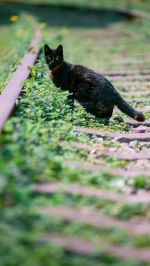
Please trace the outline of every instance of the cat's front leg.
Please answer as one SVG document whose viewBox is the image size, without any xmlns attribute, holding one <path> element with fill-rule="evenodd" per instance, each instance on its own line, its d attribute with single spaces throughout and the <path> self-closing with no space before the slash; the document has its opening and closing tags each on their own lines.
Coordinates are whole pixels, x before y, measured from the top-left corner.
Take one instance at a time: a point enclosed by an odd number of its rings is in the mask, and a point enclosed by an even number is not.
<svg viewBox="0 0 150 266">
<path fill-rule="evenodd" d="M 69 93 L 69 95 L 67 97 L 67 103 L 70 107 L 72 112 L 74 111 L 74 97 L 73 93 Z"/>
</svg>

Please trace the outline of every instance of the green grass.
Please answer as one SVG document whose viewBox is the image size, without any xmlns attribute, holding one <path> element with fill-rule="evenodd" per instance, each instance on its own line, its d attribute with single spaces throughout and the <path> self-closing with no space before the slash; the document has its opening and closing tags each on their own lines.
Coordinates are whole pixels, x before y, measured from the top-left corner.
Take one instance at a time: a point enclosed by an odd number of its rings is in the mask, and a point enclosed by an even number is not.
<svg viewBox="0 0 150 266">
<path fill-rule="evenodd" d="M 3 90 L 10 79 L 13 73 L 17 68 L 17 67 L 20 63 L 24 54 L 27 50 L 29 48 L 29 44 L 33 36 L 35 27 L 35 20 L 32 16 L 28 14 L 22 13 L 21 12 L 19 16 L 17 16 L 17 21 L 11 22 L 10 23 L 10 19 L 14 12 L 10 12 L 9 16 L 5 20 L 7 24 L 3 23 L 1 24 L 0 29 L 0 37 L 1 35 L 0 42 L 0 92 Z M 3 7 L 0 13 L 1 15 L 1 19 L 4 23 L 3 18 L 7 13 L 7 12 Z"/>
</svg>

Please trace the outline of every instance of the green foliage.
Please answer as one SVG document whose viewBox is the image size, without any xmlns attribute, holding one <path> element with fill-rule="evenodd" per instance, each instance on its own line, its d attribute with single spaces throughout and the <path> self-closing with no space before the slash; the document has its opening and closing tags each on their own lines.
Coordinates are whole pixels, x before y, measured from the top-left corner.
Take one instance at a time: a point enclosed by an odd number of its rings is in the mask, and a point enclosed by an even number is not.
<svg viewBox="0 0 150 266">
<path fill-rule="evenodd" d="M 140 177 L 135 177 L 134 180 L 134 187 L 137 188 L 146 188 L 147 184 L 147 181 L 145 177 L 143 176 L 138 176 Z"/>
<path fill-rule="evenodd" d="M 30 42 L 33 37 L 35 26 L 35 19 L 30 15 L 23 13 L 18 17 L 18 21 L 12 22 L 14 24 L 10 24 L 7 26 L 1 26 L 0 29 L 1 38 L 0 41 L 0 92 L 3 90 L 17 68 L 20 63 L 22 58 L 24 54 L 28 48 Z"/>
<path fill-rule="evenodd" d="M 112 214 L 117 217 L 121 219 L 126 220 L 132 217 L 133 216 L 137 216 L 135 215 L 140 216 L 138 215 L 144 216 L 148 210 L 149 208 L 149 206 L 144 206 L 146 205 L 140 203 L 135 205 L 133 204 L 126 204 L 122 205 L 118 204 L 118 207 L 116 204 L 112 210 Z"/>
</svg>

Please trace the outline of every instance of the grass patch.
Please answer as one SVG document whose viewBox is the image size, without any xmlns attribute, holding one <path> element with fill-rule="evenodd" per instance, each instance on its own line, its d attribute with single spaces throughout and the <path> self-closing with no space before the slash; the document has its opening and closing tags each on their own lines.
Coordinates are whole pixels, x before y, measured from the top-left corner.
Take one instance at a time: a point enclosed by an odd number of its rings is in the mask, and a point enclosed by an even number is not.
<svg viewBox="0 0 150 266">
<path fill-rule="evenodd" d="M 1 39 L 0 40 L 0 92 L 4 89 L 6 85 L 12 76 L 14 71 L 16 70 L 18 65 L 19 65 L 24 54 L 28 49 L 29 48 L 29 44 L 32 38 L 33 38 L 35 27 L 35 19 L 30 15 L 23 13 L 18 16 L 15 17 L 17 17 L 17 21 L 10 23 L 12 24 L 6 25 L 1 25 L 0 30 Z"/>
</svg>

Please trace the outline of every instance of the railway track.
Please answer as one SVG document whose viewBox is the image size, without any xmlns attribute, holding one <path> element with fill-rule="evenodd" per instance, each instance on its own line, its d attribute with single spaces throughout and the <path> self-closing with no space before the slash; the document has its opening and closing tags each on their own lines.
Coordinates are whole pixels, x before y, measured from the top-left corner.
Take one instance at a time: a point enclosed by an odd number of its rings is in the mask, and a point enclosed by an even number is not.
<svg viewBox="0 0 150 266">
<path fill-rule="evenodd" d="M 13 75 L 13 76 L 6 86 L 2 92 L 0 96 L 0 133 L 2 130 L 2 128 L 9 116 L 12 112 L 14 107 L 23 87 L 21 84 L 22 81 L 27 79 L 29 76 L 31 71 L 30 70 L 30 66 L 33 66 L 36 61 L 37 58 L 39 53 L 39 49 L 38 45 L 41 38 L 40 30 L 37 26 L 35 30 L 35 35 L 33 39 L 30 44 L 29 48 L 32 47 L 31 51 L 28 51 L 24 56 L 21 62 L 21 63 Z"/>
<path fill-rule="evenodd" d="M 104 188 L 100 188 L 79 184 L 55 182 L 32 183 L 31 188 L 32 195 L 37 198 L 43 195 L 48 196 L 61 194 L 65 197 L 71 197 L 76 196 L 84 199 L 93 198 L 97 200 L 109 202 L 117 208 L 123 208 L 137 205 L 137 209 L 144 208 L 144 214 L 141 219 L 137 212 L 125 221 L 120 218 L 109 210 L 109 215 L 100 211 L 94 203 L 89 206 L 79 207 L 78 203 L 74 206 L 69 207 L 59 204 L 56 206 L 47 206 L 37 207 L 36 212 L 48 217 L 61 220 L 69 223 L 74 222 L 80 223 L 106 230 L 120 230 L 128 235 L 136 237 L 148 235 L 150 238 L 150 222 L 149 218 L 150 196 L 149 188 L 150 168 L 150 121 L 148 118 L 145 122 L 141 123 L 128 119 L 123 122 L 132 126 L 132 132 L 124 133 L 120 133 L 77 126 L 73 130 L 79 134 L 84 133 L 92 138 L 94 144 L 71 141 L 62 141 L 61 138 L 57 144 L 60 147 L 72 147 L 79 153 L 86 152 L 86 156 L 80 161 L 67 160 L 63 162 L 63 167 L 71 169 L 83 169 L 93 173 L 102 171 L 107 175 L 118 177 L 124 184 L 121 192 L 113 191 Z M 145 247 L 127 246 L 124 244 L 118 245 L 108 240 L 102 248 L 103 236 L 99 236 L 94 239 L 65 234 L 65 232 L 47 232 L 41 236 L 44 242 L 58 243 L 72 252 L 96 256 L 102 253 L 111 255 L 121 260 L 134 259 L 141 261 L 141 263 L 150 262 L 150 247 Z M 124 96 L 130 102 L 136 102 L 137 104 L 137 109 L 144 111 L 149 111 L 150 105 L 150 100 L 149 96 L 150 92 L 150 70 L 144 69 L 110 71 L 101 71 L 100 73 L 106 76 L 118 88 L 123 87 L 128 88 Z M 38 28 L 35 33 L 35 37 L 31 44 L 35 47 L 34 52 L 30 51 L 24 57 L 22 61 L 22 65 L 18 67 L 12 78 L 0 96 L 0 130 L 2 131 L 4 124 L 12 112 L 22 88 L 21 81 L 28 78 L 30 74 L 29 66 L 33 66 L 38 56 L 39 52 L 38 44 L 40 40 L 40 33 Z M 106 160 L 110 157 L 130 163 L 122 167 L 104 167 L 101 163 L 100 158 L 105 158 Z M 126 182 L 133 183 L 135 178 L 141 176 L 147 180 L 147 186 L 136 190 L 124 183 Z M 110 143 L 117 142 L 120 147 L 112 148 L 108 147 L 103 143 L 105 140 Z M 138 128 L 142 125 L 147 127 L 147 131 L 134 133 L 134 128 Z M 144 103 L 148 105 L 144 107 L 138 107 L 139 103 Z M 92 116 L 85 119 L 94 119 Z M 132 100 L 131 96 L 136 96 Z M 141 162 L 145 163 L 144 167 Z M 77 104 L 77 108 L 81 107 Z M 142 95 L 146 96 L 143 99 Z"/>
</svg>

